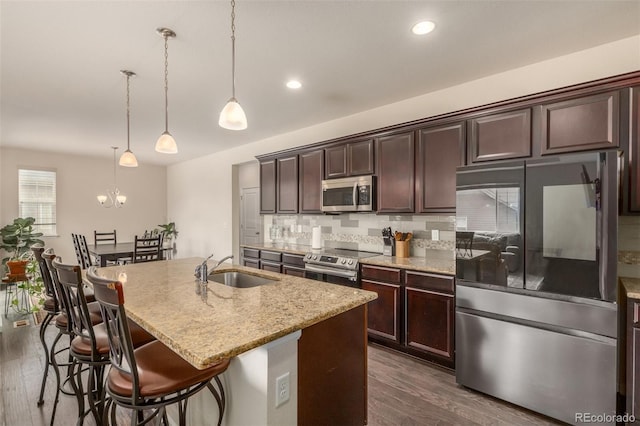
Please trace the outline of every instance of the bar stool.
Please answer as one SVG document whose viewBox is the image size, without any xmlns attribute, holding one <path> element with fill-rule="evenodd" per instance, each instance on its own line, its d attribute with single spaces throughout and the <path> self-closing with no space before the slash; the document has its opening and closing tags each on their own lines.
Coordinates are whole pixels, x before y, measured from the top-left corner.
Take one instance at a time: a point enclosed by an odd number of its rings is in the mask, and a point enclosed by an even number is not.
<svg viewBox="0 0 640 426">
<path fill-rule="evenodd" d="M 61 290 L 68 302 L 67 307 L 71 306 L 75 309 L 67 309 L 67 315 L 71 320 L 73 335 L 69 349 L 72 360 L 70 373 L 72 386 L 75 392 L 78 403 L 79 414 L 77 424 L 81 425 L 86 415 L 92 413 L 97 424 L 101 424 L 104 401 L 103 382 L 104 367 L 109 365 L 109 343 L 107 335 L 107 330 L 100 314 L 100 322 L 96 322 L 95 314 L 101 310 L 97 302 L 87 303 L 85 295 L 81 269 L 79 265 L 66 265 L 54 258 L 52 265 L 57 275 Z M 135 347 L 141 346 L 156 339 L 132 321 L 126 321 L 132 333 L 132 340 Z M 82 376 L 83 366 L 88 367 L 88 376 L 86 392 L 82 382 Z M 85 413 L 84 404 L 84 397 L 86 393 L 89 408 Z"/>
<path fill-rule="evenodd" d="M 185 426 L 187 399 L 207 386 L 217 402 L 219 413 L 217 425 L 221 424 L 226 403 L 224 389 L 218 376 L 228 368 L 229 360 L 224 360 L 205 369 L 198 370 L 161 342 L 155 341 L 134 349 L 131 331 L 126 320 L 122 283 L 98 276 L 95 266 L 87 270 L 87 278 L 93 285 L 95 296 L 100 305 L 105 322 L 111 353 L 111 367 L 106 379 L 106 391 L 110 398 L 106 402 L 104 414 L 106 420 L 111 409 L 111 423 L 115 424 L 115 410 L 118 405 L 132 410 L 131 425 L 144 425 L 159 415 L 166 416 L 165 409 L 167 405 L 178 404 L 179 424 Z M 144 417 L 144 410 L 151 410 L 150 416 Z"/>
</svg>

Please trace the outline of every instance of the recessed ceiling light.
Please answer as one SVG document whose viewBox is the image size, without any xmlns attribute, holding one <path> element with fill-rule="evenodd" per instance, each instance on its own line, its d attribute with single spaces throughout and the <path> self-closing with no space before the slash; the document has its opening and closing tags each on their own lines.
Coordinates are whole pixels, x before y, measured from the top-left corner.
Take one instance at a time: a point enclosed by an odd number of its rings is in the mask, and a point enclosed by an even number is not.
<svg viewBox="0 0 640 426">
<path fill-rule="evenodd" d="M 295 80 L 291 80 L 286 83 L 286 86 L 291 89 L 298 89 L 302 87 L 302 85 L 299 81 Z"/>
<path fill-rule="evenodd" d="M 417 35 L 424 35 L 429 33 L 434 30 L 436 24 L 430 21 L 421 21 L 423 22 L 419 22 L 412 27 L 412 32 Z"/>
</svg>

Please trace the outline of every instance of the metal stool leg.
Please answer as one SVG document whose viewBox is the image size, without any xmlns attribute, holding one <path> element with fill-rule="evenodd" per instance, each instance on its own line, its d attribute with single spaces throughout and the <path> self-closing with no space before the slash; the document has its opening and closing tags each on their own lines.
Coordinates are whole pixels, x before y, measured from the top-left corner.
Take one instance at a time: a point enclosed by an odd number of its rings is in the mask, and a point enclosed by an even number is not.
<svg viewBox="0 0 640 426">
<path fill-rule="evenodd" d="M 45 355 L 45 365 L 39 398 L 37 402 L 37 406 L 41 406 L 44 402 L 43 397 L 46 385 L 46 380 L 48 376 L 49 367 L 51 366 L 51 362 L 49 350 L 46 343 L 45 336 L 47 328 L 50 323 L 55 316 L 55 314 L 51 313 L 47 313 L 46 317 L 41 324 L 39 333 L 41 342 L 44 349 Z"/>
</svg>

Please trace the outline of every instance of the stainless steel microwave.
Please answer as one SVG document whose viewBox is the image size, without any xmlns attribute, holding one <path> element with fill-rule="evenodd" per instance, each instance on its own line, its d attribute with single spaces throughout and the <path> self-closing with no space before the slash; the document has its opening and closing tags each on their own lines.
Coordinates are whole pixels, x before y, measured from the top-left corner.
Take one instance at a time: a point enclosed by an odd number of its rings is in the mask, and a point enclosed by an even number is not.
<svg viewBox="0 0 640 426">
<path fill-rule="evenodd" d="M 374 176 L 369 175 L 365 176 L 361 176 L 337 179 L 325 180 L 322 181 L 322 212 L 364 212 L 373 211 L 375 207 L 375 190 L 374 186 L 375 180 Z"/>
</svg>

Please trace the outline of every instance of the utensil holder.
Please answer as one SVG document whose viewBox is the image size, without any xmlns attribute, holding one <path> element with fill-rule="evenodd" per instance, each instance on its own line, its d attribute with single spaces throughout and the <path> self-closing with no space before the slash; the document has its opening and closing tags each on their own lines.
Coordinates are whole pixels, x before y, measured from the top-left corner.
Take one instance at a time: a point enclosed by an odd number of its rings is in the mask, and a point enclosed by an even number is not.
<svg viewBox="0 0 640 426">
<path fill-rule="evenodd" d="M 405 258 L 410 257 L 410 246 L 409 241 L 396 241 L 396 257 Z"/>
</svg>

